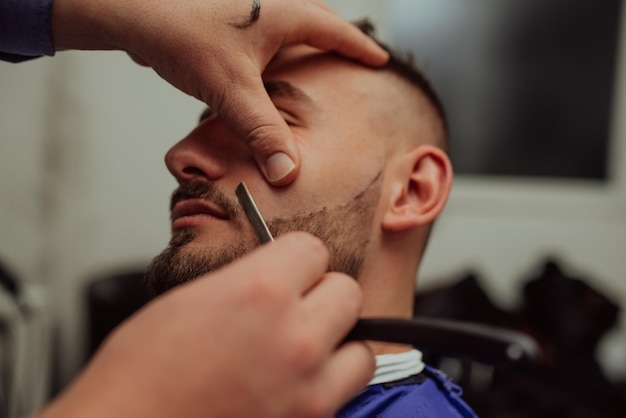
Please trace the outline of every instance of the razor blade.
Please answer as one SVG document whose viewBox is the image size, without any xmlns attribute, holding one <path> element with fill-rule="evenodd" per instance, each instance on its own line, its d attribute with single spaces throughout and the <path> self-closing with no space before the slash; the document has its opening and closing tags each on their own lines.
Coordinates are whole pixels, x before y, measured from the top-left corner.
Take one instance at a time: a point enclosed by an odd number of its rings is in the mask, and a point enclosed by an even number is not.
<svg viewBox="0 0 626 418">
<path fill-rule="evenodd" d="M 246 215 L 253 229 L 261 244 L 274 241 L 273 237 L 268 228 L 259 210 L 257 205 L 247 187 L 245 183 L 241 182 L 236 189 L 236 196 Z"/>
</svg>

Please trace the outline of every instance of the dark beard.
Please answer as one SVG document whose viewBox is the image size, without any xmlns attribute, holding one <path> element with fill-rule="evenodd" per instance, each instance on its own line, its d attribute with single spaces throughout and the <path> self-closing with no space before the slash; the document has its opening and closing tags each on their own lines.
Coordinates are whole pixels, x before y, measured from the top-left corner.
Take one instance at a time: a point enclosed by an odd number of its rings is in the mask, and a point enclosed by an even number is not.
<svg viewBox="0 0 626 418">
<path fill-rule="evenodd" d="M 360 193 L 347 203 L 330 209 L 325 207 L 318 211 L 281 218 L 272 218 L 266 223 L 275 238 L 289 231 L 305 231 L 321 239 L 329 250 L 330 256 L 328 271 L 339 271 L 357 279 L 361 271 L 376 209 L 380 194 L 380 172 L 373 181 Z M 167 248 L 151 262 L 146 275 L 146 284 L 156 296 L 174 287 L 221 268 L 258 246 L 258 242 L 249 228 L 242 231 L 242 240 L 235 244 L 226 244 L 218 249 L 203 250 L 186 246 L 196 237 L 196 229 L 184 229 L 174 234 Z M 205 198 L 219 205 L 229 216 L 236 226 L 243 224 L 244 214 L 237 204 L 215 188 L 212 183 L 195 182 L 181 186 L 172 196 L 172 208 L 177 201 L 187 198 Z"/>
</svg>

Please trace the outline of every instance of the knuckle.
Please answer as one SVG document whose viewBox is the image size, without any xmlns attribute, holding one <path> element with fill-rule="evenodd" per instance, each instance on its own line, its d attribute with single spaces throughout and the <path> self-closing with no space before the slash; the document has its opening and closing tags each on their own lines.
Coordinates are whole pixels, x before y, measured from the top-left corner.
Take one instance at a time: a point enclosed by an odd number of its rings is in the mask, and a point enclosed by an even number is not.
<svg viewBox="0 0 626 418">
<path fill-rule="evenodd" d="M 280 285 L 279 281 L 272 276 L 264 274 L 259 274 L 252 278 L 247 285 L 245 295 L 246 302 L 253 306 L 259 306 L 268 304 L 272 305 L 284 299 L 285 295 L 285 287 Z"/>
<path fill-rule="evenodd" d="M 334 412 L 333 407 L 329 399 L 329 396 L 325 396 L 325 394 L 318 390 L 319 391 L 312 391 L 304 405 L 302 415 L 307 418 L 324 418 L 331 417 Z"/>
<path fill-rule="evenodd" d="M 347 310 L 354 313 L 358 313 L 362 308 L 364 300 L 362 290 L 358 282 L 349 276 L 339 273 L 327 273 L 327 279 L 336 281 L 337 287 L 336 292 L 341 292 L 342 301 L 344 301 L 344 305 Z"/>
<path fill-rule="evenodd" d="M 299 332 L 296 336 L 291 338 L 286 348 L 287 352 L 285 357 L 287 365 L 286 366 L 294 370 L 300 370 L 305 373 L 311 372 L 319 367 L 322 359 L 322 349 L 318 339 L 311 333 L 303 332 Z"/>
<path fill-rule="evenodd" d="M 328 265 L 329 259 L 329 254 L 328 250 L 322 241 L 318 238 L 308 234 L 308 239 L 306 248 L 303 249 L 306 253 L 318 259 L 325 264 Z"/>
<path fill-rule="evenodd" d="M 280 138 L 278 126 L 263 124 L 259 124 L 254 127 L 245 133 L 245 140 L 254 152 L 263 155 L 267 155 L 273 153 L 276 148 L 276 143 L 275 138 Z"/>
<path fill-rule="evenodd" d="M 300 232 L 290 232 L 281 237 L 281 241 L 288 250 L 296 253 L 295 255 L 316 259 L 325 264 L 328 265 L 329 257 L 329 253 L 323 242 L 318 238 L 308 233 L 299 231 Z"/>
<path fill-rule="evenodd" d="M 310 236 L 311 237 L 310 244 L 310 251 L 315 254 L 323 258 L 327 259 L 329 258 L 329 254 L 328 250 L 324 244 L 320 239 L 316 237 Z"/>
<path fill-rule="evenodd" d="M 353 354 L 353 358 L 358 359 L 359 365 L 358 369 L 363 375 L 367 382 L 369 381 L 376 370 L 376 364 L 375 355 L 371 347 L 364 341 L 353 341 L 348 343 L 352 346 Z"/>
<path fill-rule="evenodd" d="M 377 367 L 375 357 L 373 352 L 369 346 L 364 342 L 362 342 L 362 347 L 365 353 L 365 362 L 364 369 L 366 372 L 368 381 L 372 375 L 373 376 L 375 372 Z"/>
</svg>

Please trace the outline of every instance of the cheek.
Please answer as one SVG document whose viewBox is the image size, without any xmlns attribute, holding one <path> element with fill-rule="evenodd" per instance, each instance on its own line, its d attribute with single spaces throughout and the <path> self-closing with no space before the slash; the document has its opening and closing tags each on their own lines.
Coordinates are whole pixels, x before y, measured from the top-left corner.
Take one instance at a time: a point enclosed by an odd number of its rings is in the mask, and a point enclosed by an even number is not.
<svg viewBox="0 0 626 418">
<path fill-rule="evenodd" d="M 353 184 L 356 179 L 363 177 L 368 177 L 368 173 L 381 167 L 384 157 L 378 143 L 370 134 L 357 129 L 347 129 L 346 125 L 351 126 L 351 124 L 330 123 L 326 126 L 335 126 L 331 129 L 318 130 L 314 134 L 301 139 L 299 143 L 302 160 L 301 172 L 321 183 L 327 178 L 334 183 Z"/>
<path fill-rule="evenodd" d="M 342 204 L 356 196 L 370 184 L 380 172 L 384 164 L 384 157 L 378 141 L 372 136 L 368 126 L 359 126 L 356 121 L 342 115 L 350 112 L 335 112 L 335 115 L 325 115 L 315 122 L 315 126 L 300 130 L 293 130 L 301 153 L 301 168 L 297 179 L 290 185 L 283 188 L 276 188 L 271 191 L 269 200 L 264 203 L 268 209 L 268 216 L 282 217 L 322 210 L 324 207 L 329 208 Z"/>
<path fill-rule="evenodd" d="M 353 200 L 371 185 L 377 178 L 380 171 L 377 166 L 365 164 L 350 164 L 346 165 L 336 164 L 327 164 L 327 160 L 316 165 L 311 160 L 306 166 L 303 158 L 303 166 L 297 180 L 290 187 L 272 194 L 271 199 L 266 200 L 261 208 L 261 212 L 266 219 L 277 218 L 286 218 L 296 215 L 303 215 L 322 211 L 326 209 L 331 210 Z"/>
</svg>

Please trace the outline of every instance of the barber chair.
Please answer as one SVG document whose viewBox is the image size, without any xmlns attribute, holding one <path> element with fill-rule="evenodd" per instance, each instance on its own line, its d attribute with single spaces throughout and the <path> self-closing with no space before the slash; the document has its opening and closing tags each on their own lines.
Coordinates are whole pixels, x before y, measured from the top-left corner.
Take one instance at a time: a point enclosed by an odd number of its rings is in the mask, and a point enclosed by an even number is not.
<svg viewBox="0 0 626 418">
<path fill-rule="evenodd" d="M 87 360 L 91 357 L 108 334 L 118 325 L 148 302 L 152 298 L 144 283 L 144 277 L 145 271 L 141 269 L 132 269 L 99 276 L 88 282 L 86 289 L 87 329 Z"/>
<path fill-rule="evenodd" d="M 0 417 L 20 418 L 29 416 L 41 407 L 49 397 L 52 378 L 52 327 L 49 303 L 41 285 L 21 282 L 0 262 Z"/>
<path fill-rule="evenodd" d="M 513 329 L 532 336 L 540 348 L 540 355 L 530 367 L 520 368 L 498 367 L 471 359 L 446 356 L 436 352 L 426 352 L 423 360 L 443 371 L 464 389 L 464 398 L 481 418 L 588 418 L 622 418 L 626 409 L 626 382 L 610 382 L 604 375 L 596 358 L 596 349 L 601 337 L 617 324 L 619 306 L 590 285 L 592 281 L 569 276 L 557 261 L 548 258 L 535 276 L 520 284 L 520 305 L 517 309 L 505 310 L 495 305 L 484 291 L 476 274 L 469 273 L 457 281 L 416 294 L 415 314 L 422 317 L 443 318 L 483 323 L 503 329 Z"/>
</svg>

